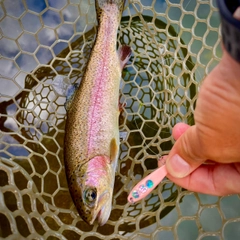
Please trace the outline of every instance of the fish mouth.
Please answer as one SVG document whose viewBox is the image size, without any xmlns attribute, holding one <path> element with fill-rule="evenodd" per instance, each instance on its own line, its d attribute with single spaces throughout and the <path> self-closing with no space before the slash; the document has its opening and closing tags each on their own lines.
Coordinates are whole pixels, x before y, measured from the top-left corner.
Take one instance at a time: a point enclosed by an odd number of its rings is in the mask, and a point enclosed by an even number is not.
<svg viewBox="0 0 240 240">
<path fill-rule="evenodd" d="M 105 192 L 99 197 L 98 206 L 96 210 L 93 212 L 95 213 L 92 218 L 90 222 L 91 226 L 93 224 L 96 219 L 97 219 L 98 223 L 100 226 L 104 225 L 107 221 L 111 212 L 111 195 L 108 191 L 106 192 Z"/>
</svg>

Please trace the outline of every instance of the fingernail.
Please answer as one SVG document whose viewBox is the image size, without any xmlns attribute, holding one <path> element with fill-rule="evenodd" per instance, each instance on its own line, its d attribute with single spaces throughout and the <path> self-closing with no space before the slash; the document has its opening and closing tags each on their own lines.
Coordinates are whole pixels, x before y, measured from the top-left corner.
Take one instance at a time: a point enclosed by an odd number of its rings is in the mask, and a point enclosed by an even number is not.
<svg viewBox="0 0 240 240">
<path fill-rule="evenodd" d="M 174 177 L 178 178 L 182 178 L 188 175 L 190 171 L 190 165 L 183 159 L 177 154 L 175 154 L 166 162 L 168 172 Z"/>
</svg>

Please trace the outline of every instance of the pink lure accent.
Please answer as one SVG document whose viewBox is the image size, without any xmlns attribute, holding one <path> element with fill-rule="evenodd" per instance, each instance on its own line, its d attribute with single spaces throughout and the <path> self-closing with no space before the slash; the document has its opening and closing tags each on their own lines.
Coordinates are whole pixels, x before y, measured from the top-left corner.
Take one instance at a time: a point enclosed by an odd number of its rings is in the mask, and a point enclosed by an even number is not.
<svg viewBox="0 0 240 240">
<path fill-rule="evenodd" d="M 146 177 L 139 182 L 131 191 L 128 197 L 128 201 L 131 203 L 134 203 L 146 197 L 150 192 L 154 190 L 154 189 L 162 180 L 167 174 L 166 166 L 164 164 L 163 166 L 154 171 Z"/>
</svg>

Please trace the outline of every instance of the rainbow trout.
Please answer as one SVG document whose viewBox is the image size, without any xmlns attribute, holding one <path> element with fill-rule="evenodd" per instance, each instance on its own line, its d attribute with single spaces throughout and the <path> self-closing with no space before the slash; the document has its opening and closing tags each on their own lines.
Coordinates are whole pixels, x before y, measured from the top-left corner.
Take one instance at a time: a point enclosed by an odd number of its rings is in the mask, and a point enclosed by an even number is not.
<svg viewBox="0 0 240 240">
<path fill-rule="evenodd" d="M 67 109 L 67 118 L 65 131 L 64 158 L 69 189 L 74 203 L 82 219 L 91 225 L 97 218 L 99 225 L 105 224 L 109 217 L 112 205 L 112 199 L 115 176 L 115 171 L 117 163 L 119 150 L 119 89 L 122 69 L 126 64 L 129 59 L 132 50 L 127 46 L 123 46 L 116 52 L 116 46 L 117 32 L 121 17 L 124 5 L 124 0 L 95 0 L 98 21 L 99 25 L 96 40 L 84 75 L 80 85 L 71 101 L 66 103 Z"/>
</svg>

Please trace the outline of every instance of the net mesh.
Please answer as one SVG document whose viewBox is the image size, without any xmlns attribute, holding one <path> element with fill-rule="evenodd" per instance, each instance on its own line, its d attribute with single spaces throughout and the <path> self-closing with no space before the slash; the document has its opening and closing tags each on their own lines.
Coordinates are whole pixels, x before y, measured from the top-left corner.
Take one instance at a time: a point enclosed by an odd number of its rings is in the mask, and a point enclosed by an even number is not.
<svg viewBox="0 0 240 240">
<path fill-rule="evenodd" d="M 68 190 L 63 161 L 63 142 L 66 113 L 64 106 L 65 98 L 58 95 L 53 87 L 53 79 L 60 74 L 74 83 L 81 79 L 95 38 L 96 30 L 95 6 L 93 0 L 62 0 L 56 1 L 0 0 L 0 91 L 1 95 L 0 146 L 0 238 L 11 239 L 153 239 L 235 239 L 239 238 L 240 214 L 240 200 L 238 195 L 223 197 L 216 197 L 190 192 L 182 189 L 166 179 L 145 199 L 134 205 L 130 205 L 127 201 L 128 192 L 138 181 L 157 167 L 157 159 L 162 155 L 168 153 L 174 142 L 171 135 L 172 126 L 181 121 L 194 125 L 193 114 L 199 86 L 204 78 L 219 61 L 221 56 L 218 12 L 215 1 L 186 0 L 137 0 L 127 1 L 118 35 L 118 45 L 126 44 L 131 46 L 133 54 L 124 72 L 120 91 L 121 101 L 127 103 L 120 121 L 120 130 L 122 134 L 121 149 L 115 182 L 112 212 L 108 222 L 103 226 L 94 225 L 90 226 L 81 220 L 73 204 Z"/>
</svg>

